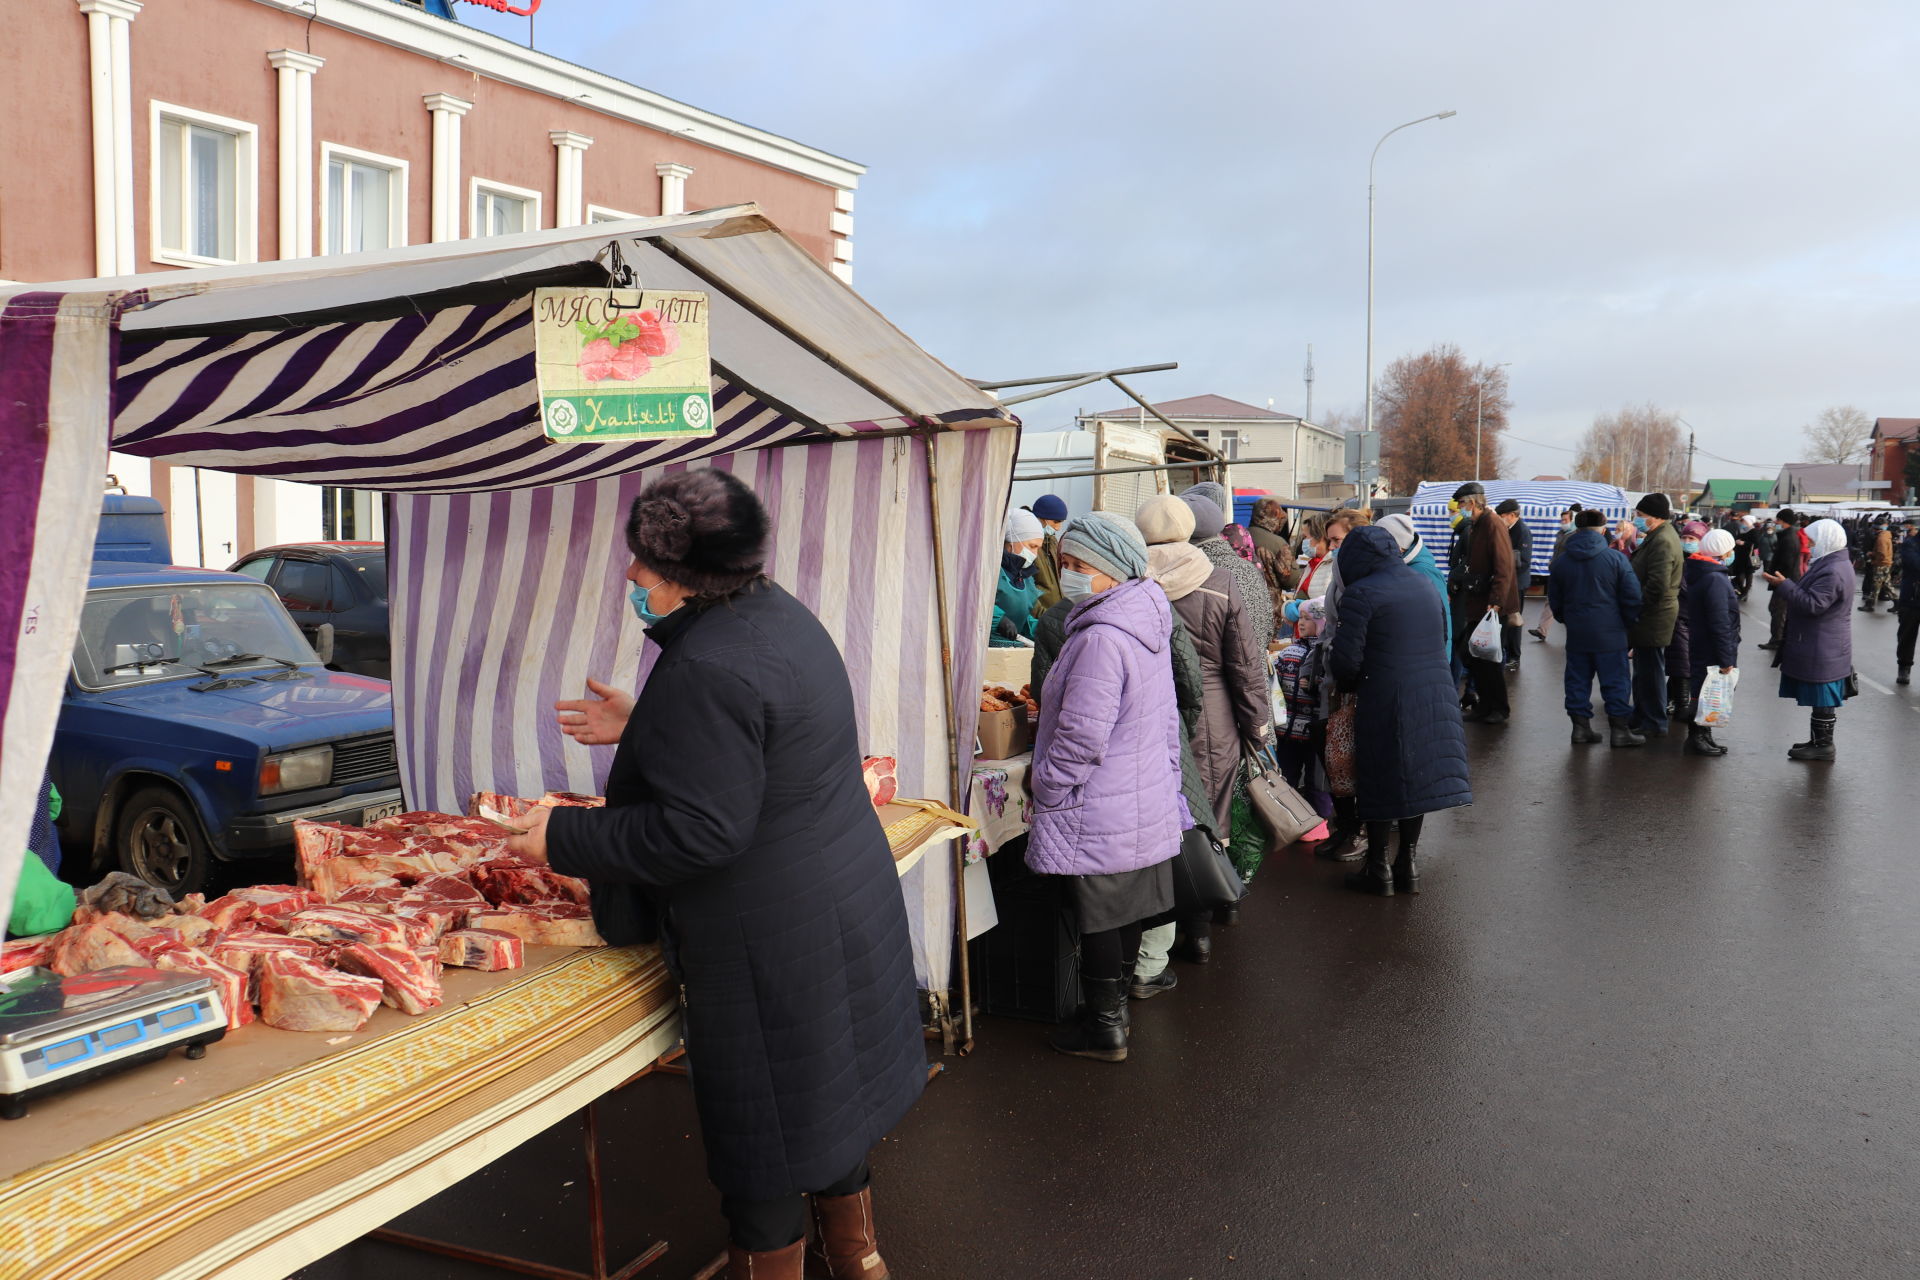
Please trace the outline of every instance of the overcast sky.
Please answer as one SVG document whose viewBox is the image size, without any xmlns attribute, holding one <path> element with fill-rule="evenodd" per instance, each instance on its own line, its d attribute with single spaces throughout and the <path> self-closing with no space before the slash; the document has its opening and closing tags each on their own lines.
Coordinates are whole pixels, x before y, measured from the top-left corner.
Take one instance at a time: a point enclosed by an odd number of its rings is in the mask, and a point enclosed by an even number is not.
<svg viewBox="0 0 1920 1280">
<path fill-rule="evenodd" d="M 1564 472 L 1576 437 L 1596 413 L 1651 399 L 1698 428 L 1700 447 L 1747 466 L 1699 459 L 1696 477 L 1766 475 L 1802 454 L 1800 426 L 1825 405 L 1852 401 L 1874 416 L 1920 416 L 1920 9 L 1911 1 L 1627 0 L 1584 6 L 1481 0 L 1322 3 L 1110 0 L 1102 3 L 737 0 L 724 6 L 546 0 L 536 28 L 541 49 L 865 163 L 855 229 L 857 288 L 931 351 L 972 378 L 1001 378 L 1177 360 L 1181 370 L 1139 380 L 1154 399 L 1210 392 L 1298 413 L 1306 345 L 1314 344 L 1316 414 L 1363 403 L 1366 165 L 1376 139 L 1395 124 L 1447 108 L 1460 114 L 1401 132 L 1380 151 L 1375 364 L 1448 340 L 1476 360 L 1512 362 L 1513 432 L 1518 475 Z M 1117 398 L 1082 390 L 1022 407 L 1029 426 L 1045 429 Z M 462 19 L 524 41 L 526 22 L 461 5 Z"/>
</svg>

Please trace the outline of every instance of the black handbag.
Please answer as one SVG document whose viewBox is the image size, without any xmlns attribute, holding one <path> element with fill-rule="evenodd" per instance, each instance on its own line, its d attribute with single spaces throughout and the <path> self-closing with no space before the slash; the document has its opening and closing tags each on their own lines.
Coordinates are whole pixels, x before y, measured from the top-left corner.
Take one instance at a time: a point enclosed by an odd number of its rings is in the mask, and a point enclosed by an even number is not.
<svg viewBox="0 0 1920 1280">
<path fill-rule="evenodd" d="M 1196 827 L 1183 832 L 1179 854 L 1172 860 L 1172 876 L 1176 911 L 1182 914 L 1191 914 L 1237 904 L 1244 895 L 1245 887 L 1231 861 L 1226 848 L 1212 839 L 1204 830 Z"/>
</svg>

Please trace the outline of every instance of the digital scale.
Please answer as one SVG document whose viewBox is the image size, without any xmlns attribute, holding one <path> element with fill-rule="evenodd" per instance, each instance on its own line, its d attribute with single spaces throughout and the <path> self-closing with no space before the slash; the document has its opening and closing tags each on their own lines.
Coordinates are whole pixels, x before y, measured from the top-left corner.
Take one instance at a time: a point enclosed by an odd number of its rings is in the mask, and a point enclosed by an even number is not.
<svg viewBox="0 0 1920 1280">
<path fill-rule="evenodd" d="M 119 966 L 67 977 L 37 966 L 0 977 L 0 1117 L 15 1119 L 25 1116 L 30 1099 L 166 1055 L 174 1046 L 185 1044 L 187 1059 L 203 1058 L 206 1045 L 224 1037 L 228 1017 L 209 977 L 130 966 Z"/>
</svg>

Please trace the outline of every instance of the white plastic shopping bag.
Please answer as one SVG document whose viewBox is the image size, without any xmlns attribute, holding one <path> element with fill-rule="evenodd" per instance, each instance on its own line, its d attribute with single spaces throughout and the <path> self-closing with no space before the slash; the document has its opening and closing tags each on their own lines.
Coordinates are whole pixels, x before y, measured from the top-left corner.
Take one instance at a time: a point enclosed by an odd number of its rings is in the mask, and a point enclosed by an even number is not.
<svg viewBox="0 0 1920 1280">
<path fill-rule="evenodd" d="M 1469 645 L 1470 655 L 1475 659 L 1492 662 L 1500 662 L 1503 656 L 1501 620 L 1495 611 L 1490 610 L 1471 634 Z"/>
<path fill-rule="evenodd" d="M 1738 668 L 1724 674 L 1718 669 L 1711 669 L 1705 679 L 1697 702 L 1696 719 L 1699 724 L 1715 728 L 1727 726 L 1732 720 L 1733 695 L 1738 683 Z"/>
</svg>

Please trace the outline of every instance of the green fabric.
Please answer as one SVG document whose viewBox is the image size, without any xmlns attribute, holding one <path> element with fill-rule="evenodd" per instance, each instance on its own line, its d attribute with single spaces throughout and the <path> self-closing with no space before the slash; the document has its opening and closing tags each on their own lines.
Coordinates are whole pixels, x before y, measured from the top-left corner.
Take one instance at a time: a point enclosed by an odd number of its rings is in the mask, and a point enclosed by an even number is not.
<svg viewBox="0 0 1920 1280">
<path fill-rule="evenodd" d="M 996 590 L 989 644 L 998 647 L 1007 647 L 1017 643 L 999 636 L 999 626 L 1003 618 L 1011 618 L 1020 637 L 1032 637 L 1034 630 L 1033 608 L 1040 594 L 1036 581 L 1030 577 L 1024 585 L 1016 585 L 1003 567 Z"/>
<path fill-rule="evenodd" d="M 55 786 L 49 781 L 48 786 L 50 820 L 57 822 L 62 812 L 62 800 L 60 794 Z"/>
<path fill-rule="evenodd" d="M 1669 522 L 1654 529 L 1643 538 L 1632 559 L 1632 567 L 1641 587 L 1642 609 L 1639 619 L 1629 631 L 1629 644 L 1634 648 L 1664 648 L 1672 642 L 1678 618 L 1678 600 L 1683 575 L 1685 555 L 1673 523 Z"/>
<path fill-rule="evenodd" d="M 10 936 L 26 937 L 52 932 L 66 927 L 71 921 L 76 903 L 75 890 L 57 878 L 36 855 L 29 852 L 23 863 L 6 929 Z"/>
<path fill-rule="evenodd" d="M 1064 599 L 1059 586 L 1058 545 L 1057 535 L 1048 532 L 1043 541 L 1043 545 L 1035 564 L 1034 581 L 1039 590 L 1039 597 L 1032 610 L 1033 616 L 1038 618 Z"/>
</svg>

